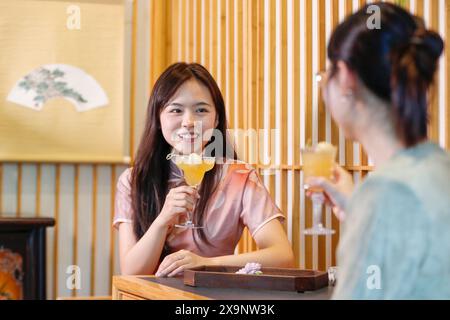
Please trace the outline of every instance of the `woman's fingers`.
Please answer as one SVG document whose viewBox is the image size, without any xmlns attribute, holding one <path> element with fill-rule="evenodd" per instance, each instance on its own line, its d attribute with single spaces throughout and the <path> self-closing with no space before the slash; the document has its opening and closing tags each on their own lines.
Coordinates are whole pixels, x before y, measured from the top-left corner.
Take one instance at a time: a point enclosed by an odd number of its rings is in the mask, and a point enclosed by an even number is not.
<svg viewBox="0 0 450 320">
<path fill-rule="evenodd" d="M 166 256 L 163 260 L 159 266 L 159 267 L 155 275 L 158 277 L 162 270 L 163 270 L 169 265 L 178 259 L 174 256 L 179 253 L 178 252 Z"/>
<path fill-rule="evenodd" d="M 177 200 L 173 202 L 174 207 L 182 208 L 187 210 L 188 211 L 192 211 L 194 206 L 190 201 L 186 200 Z"/>
<path fill-rule="evenodd" d="M 326 192 L 329 189 L 333 188 L 326 178 L 318 177 L 311 177 L 306 180 L 306 184 L 308 185 L 308 188 L 317 188 L 324 189 Z"/>
<path fill-rule="evenodd" d="M 185 265 L 182 265 L 177 268 L 169 274 L 168 273 L 167 277 L 172 277 L 177 275 L 182 272 L 186 269 L 190 267 L 189 266 L 188 264 L 183 264 Z"/>
<path fill-rule="evenodd" d="M 346 170 L 342 167 L 338 165 L 337 164 L 334 168 L 335 172 L 340 176 L 344 176 L 351 177 L 351 174 Z"/>
<path fill-rule="evenodd" d="M 181 215 L 182 214 L 189 215 L 190 212 L 193 212 L 195 204 L 198 199 L 198 193 L 196 189 L 192 187 L 186 186 L 181 186 L 176 188 L 172 188 L 169 192 L 166 197 L 165 202 L 160 214 L 157 219 L 164 225 L 169 227 L 176 223 Z"/>
<path fill-rule="evenodd" d="M 315 178 L 310 178 L 307 180 L 308 184 L 310 187 L 319 188 L 323 190 L 328 201 L 331 202 L 332 206 L 337 206 L 341 207 L 342 205 L 341 201 L 342 195 L 340 195 L 340 191 L 337 189 L 336 185 L 330 182 L 326 179 L 324 178 L 319 177 Z M 311 191 L 307 196 L 311 196 Z"/>
<path fill-rule="evenodd" d="M 181 250 L 176 252 L 175 252 L 168 255 L 164 258 L 160 265 L 159 269 L 161 269 L 161 270 L 167 266 L 175 261 L 183 259 L 185 255 L 185 250 Z"/>
<path fill-rule="evenodd" d="M 158 269 L 157 273 L 155 275 L 159 277 L 163 277 L 166 276 L 171 277 L 176 275 L 189 268 L 195 267 L 201 265 L 208 265 L 208 259 L 197 255 L 187 250 L 181 250 L 177 252 L 167 256 L 163 261 Z"/>
<path fill-rule="evenodd" d="M 194 188 L 189 186 L 179 186 L 181 187 L 174 188 L 169 191 L 173 192 L 175 196 L 175 194 L 187 194 L 195 198 L 199 198 L 199 195 L 197 189 Z"/>
<path fill-rule="evenodd" d="M 179 260 L 175 261 L 165 268 L 160 271 L 159 270 L 156 274 L 157 277 L 162 277 L 171 276 L 172 273 L 176 270 L 181 269 L 179 268 L 183 269 L 183 265 L 184 266 L 188 263 L 186 258 L 181 260 Z M 177 273 L 176 271 L 175 275 Z"/>
<path fill-rule="evenodd" d="M 177 252 L 172 254 L 165 257 L 165 258 L 159 267 L 157 273 L 154 275 L 158 277 L 163 277 L 168 275 L 170 274 L 177 269 L 185 265 L 189 262 L 188 256 L 184 254 L 184 251 L 179 251 Z M 179 271 L 175 273 L 175 274 L 179 272 Z"/>
<path fill-rule="evenodd" d="M 172 196 L 172 200 L 184 200 L 188 201 L 193 205 L 196 201 L 197 200 L 193 197 L 189 195 L 182 193 L 177 193 L 173 195 Z"/>
<path fill-rule="evenodd" d="M 345 214 L 344 209 L 345 209 L 347 200 L 350 196 L 353 190 L 353 180 L 352 175 L 340 166 L 336 165 L 333 170 L 333 178 L 331 181 L 322 177 L 313 177 L 306 179 L 305 183 L 311 188 L 322 189 L 326 199 L 327 204 L 331 204 L 331 207 L 333 207 L 333 211 L 340 221 L 345 218 Z M 314 193 L 307 190 L 306 194 L 309 198 Z"/>
</svg>

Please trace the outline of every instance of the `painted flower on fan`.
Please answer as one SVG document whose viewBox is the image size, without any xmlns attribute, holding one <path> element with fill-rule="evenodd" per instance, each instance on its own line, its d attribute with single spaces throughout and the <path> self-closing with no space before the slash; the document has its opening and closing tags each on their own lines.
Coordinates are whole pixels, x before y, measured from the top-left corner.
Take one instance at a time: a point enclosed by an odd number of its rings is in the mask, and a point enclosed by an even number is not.
<svg viewBox="0 0 450 320">
<path fill-rule="evenodd" d="M 19 87 L 23 89 L 27 92 L 30 90 L 34 90 L 36 94 L 33 100 L 35 102 L 35 106 L 42 106 L 48 100 L 55 97 L 64 97 L 71 98 L 80 103 L 84 103 L 88 102 L 82 95 L 73 89 L 68 87 L 68 84 L 60 79 L 64 77 L 65 73 L 59 69 L 51 70 L 44 68 L 39 68 L 23 78 L 25 79 L 19 83 Z"/>
<path fill-rule="evenodd" d="M 252 263 L 247 263 L 244 268 L 242 268 L 235 273 L 237 274 L 249 274 L 258 275 L 262 274 L 261 268 L 261 264 L 260 263 L 250 262 Z"/>
</svg>

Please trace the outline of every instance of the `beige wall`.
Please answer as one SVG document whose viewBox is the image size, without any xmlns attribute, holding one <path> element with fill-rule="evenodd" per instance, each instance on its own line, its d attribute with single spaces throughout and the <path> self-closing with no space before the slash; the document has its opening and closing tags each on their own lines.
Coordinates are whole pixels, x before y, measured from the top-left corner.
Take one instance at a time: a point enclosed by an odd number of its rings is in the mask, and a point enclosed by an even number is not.
<svg viewBox="0 0 450 320">
<path fill-rule="evenodd" d="M 278 129 L 281 135 L 274 140 L 264 139 L 256 144 L 257 150 L 274 150 L 273 162 L 267 163 L 260 159 L 252 161 L 264 176 L 264 182 L 287 218 L 285 226 L 294 250 L 298 267 L 323 269 L 335 263 L 335 249 L 339 236 L 315 238 L 304 237 L 300 231 L 311 225 L 311 202 L 304 199 L 299 149 L 307 141 L 328 140 L 339 147 L 339 162 L 354 173 L 357 181 L 372 169 L 370 161 L 362 151 L 359 145 L 345 140 L 323 106 L 313 80 L 315 72 L 325 68 L 325 44 L 332 28 L 346 15 L 359 7 L 364 1 L 340 0 L 149 0 L 130 1 L 128 46 L 130 95 L 128 108 L 130 112 L 130 149 L 135 150 L 142 129 L 146 104 L 151 86 L 165 67 L 176 61 L 196 61 L 204 64 L 218 81 L 226 101 L 231 129 Z M 116 237 L 111 228 L 115 181 L 124 168 L 120 165 L 0 163 L 0 211 L 9 216 L 55 216 L 58 220 L 57 227 L 48 233 L 48 297 L 76 295 L 109 295 L 111 274 L 118 273 Z M 438 91 L 432 107 L 430 133 L 432 138 L 448 149 L 450 145 L 448 88 L 450 70 L 447 56 L 441 62 Z M 450 2 L 445 0 L 407 0 L 403 1 L 412 11 L 424 16 L 430 25 L 447 38 L 450 33 L 449 14 Z M 72 264 L 80 265 L 82 272 L 82 289 L 78 292 L 67 290 L 65 269 Z M 241 157 L 248 160 L 252 145 L 236 139 Z M 245 235 L 238 248 L 240 252 L 256 248 L 249 236 Z M 339 231 L 339 222 L 327 210 L 326 223 Z"/>
</svg>

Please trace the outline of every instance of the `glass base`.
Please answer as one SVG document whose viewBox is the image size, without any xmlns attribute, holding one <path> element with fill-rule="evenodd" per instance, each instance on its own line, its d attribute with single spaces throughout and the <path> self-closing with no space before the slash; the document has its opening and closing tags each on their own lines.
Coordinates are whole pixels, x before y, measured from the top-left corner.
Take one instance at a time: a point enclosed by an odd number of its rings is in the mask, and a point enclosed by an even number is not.
<svg viewBox="0 0 450 320">
<path fill-rule="evenodd" d="M 185 223 L 181 224 L 175 224 L 175 227 L 181 228 L 192 229 L 199 229 L 204 228 L 203 226 L 199 226 L 195 225 L 192 221 L 186 221 Z"/>
<path fill-rule="evenodd" d="M 326 228 L 321 224 L 318 225 L 313 227 L 305 230 L 302 232 L 306 235 L 331 235 L 335 233 L 335 230 Z"/>
</svg>

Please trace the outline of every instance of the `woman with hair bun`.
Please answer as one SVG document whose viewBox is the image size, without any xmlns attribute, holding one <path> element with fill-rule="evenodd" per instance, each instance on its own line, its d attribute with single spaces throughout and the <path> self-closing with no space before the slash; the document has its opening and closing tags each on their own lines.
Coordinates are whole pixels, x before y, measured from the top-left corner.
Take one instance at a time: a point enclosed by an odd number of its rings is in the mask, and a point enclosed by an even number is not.
<svg viewBox="0 0 450 320">
<path fill-rule="evenodd" d="M 323 73 L 321 78 L 324 100 L 332 116 L 348 138 L 360 142 L 377 169 L 353 190 L 351 175 L 339 166 L 334 171 L 335 179 L 331 182 L 318 178 L 312 178 L 308 185 L 322 187 L 333 206 L 333 211 L 344 221 L 337 253 L 338 276 L 334 299 L 450 299 L 450 157 L 448 153 L 427 139 L 427 109 L 430 98 L 430 91 L 444 46 L 442 38 L 436 33 L 426 29 L 422 20 L 392 3 L 370 3 L 380 8 L 381 29 L 371 29 L 367 27 L 368 5 L 349 17 L 335 29 L 330 39 L 328 50 L 330 69 Z"/>
</svg>

